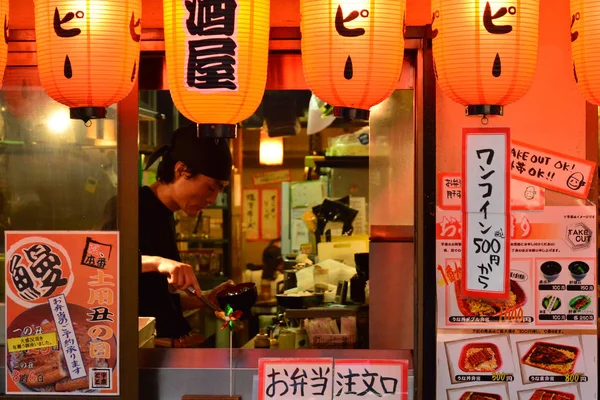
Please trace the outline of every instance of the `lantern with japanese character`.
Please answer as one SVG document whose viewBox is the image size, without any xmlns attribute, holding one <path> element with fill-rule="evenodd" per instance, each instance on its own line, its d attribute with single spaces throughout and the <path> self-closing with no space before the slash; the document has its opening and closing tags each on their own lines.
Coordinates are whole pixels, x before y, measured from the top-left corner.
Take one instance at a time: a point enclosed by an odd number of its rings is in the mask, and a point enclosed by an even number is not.
<svg viewBox="0 0 600 400">
<path fill-rule="evenodd" d="M 573 61 L 573 70 L 574 78 L 580 91 L 587 101 L 600 106 L 600 61 L 597 55 L 600 50 L 600 4 L 598 1 L 586 0 L 571 0 L 570 6 L 571 12 L 571 45 Z"/>
<path fill-rule="evenodd" d="M 176 108 L 188 119 L 198 124 L 199 135 L 218 137 L 237 137 L 236 124 L 250 117 L 259 106 L 265 89 L 268 57 L 270 1 L 264 0 L 164 0 L 164 30 L 169 88 Z"/>
<path fill-rule="evenodd" d="M 41 84 L 49 95 L 57 101 L 69 107 L 71 118 L 87 120 L 106 117 L 106 107 L 123 99 L 132 90 L 139 68 L 141 0 L 35 0 L 35 22 L 38 64 Z"/>
<path fill-rule="evenodd" d="M 335 107 L 336 116 L 353 109 L 348 115 L 367 116 L 368 110 L 385 99 L 393 92 L 400 78 L 404 55 L 403 21 L 405 14 L 405 0 L 303 0 L 301 4 L 302 60 L 305 78 L 309 87 L 317 97 Z"/>
<path fill-rule="evenodd" d="M 503 107 L 520 99 L 530 88 L 536 68 L 538 48 L 539 0 L 496 0 L 484 1 L 462 0 L 432 0 L 432 31 L 436 78 L 442 91 L 453 100 L 465 106 L 467 115 L 476 114 L 502 115 Z"/>
</svg>

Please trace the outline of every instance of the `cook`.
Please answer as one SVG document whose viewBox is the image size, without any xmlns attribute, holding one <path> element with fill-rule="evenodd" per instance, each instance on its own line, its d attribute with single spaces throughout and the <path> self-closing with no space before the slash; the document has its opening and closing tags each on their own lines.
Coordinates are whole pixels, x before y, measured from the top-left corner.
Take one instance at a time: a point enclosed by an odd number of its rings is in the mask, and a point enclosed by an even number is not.
<svg viewBox="0 0 600 400">
<path fill-rule="evenodd" d="M 157 338 L 165 338 L 174 347 L 191 347 L 202 343 L 204 338 L 190 334 L 191 327 L 181 313 L 185 310 L 196 309 L 204 306 L 198 298 L 182 293 L 173 293 L 169 286 L 183 291 L 191 286 L 197 294 L 202 292 L 191 266 L 181 262 L 176 242 L 175 226 L 173 212 L 181 210 L 190 216 L 196 216 L 201 210 L 215 202 L 218 195 L 229 183 L 232 166 L 232 157 L 226 139 L 219 139 L 198 137 L 195 124 L 176 130 L 173 134 L 171 145 L 163 147 L 151 155 L 146 164 L 146 169 L 161 157 L 157 172 L 157 182 L 150 186 L 141 187 L 139 193 L 139 248 L 141 256 L 141 268 L 139 278 L 139 315 L 156 317 Z M 211 291 L 208 295 L 209 300 L 216 304 L 215 295 L 227 285 L 234 285 L 229 281 Z M 157 343 L 166 342 L 157 339 Z"/>
</svg>

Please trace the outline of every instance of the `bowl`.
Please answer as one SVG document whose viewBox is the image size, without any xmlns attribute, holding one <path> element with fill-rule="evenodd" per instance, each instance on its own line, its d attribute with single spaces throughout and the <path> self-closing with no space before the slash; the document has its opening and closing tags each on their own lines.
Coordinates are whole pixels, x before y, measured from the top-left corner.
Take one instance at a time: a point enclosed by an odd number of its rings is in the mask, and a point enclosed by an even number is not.
<svg viewBox="0 0 600 400">
<path fill-rule="evenodd" d="M 556 280 L 560 274 L 562 270 L 562 266 L 558 262 L 554 261 L 547 261 L 541 265 L 540 269 L 544 277 L 547 281 L 552 282 Z"/>
<path fill-rule="evenodd" d="M 251 308 L 253 307 L 257 300 L 258 295 L 256 285 L 250 282 L 247 282 L 224 288 L 216 296 L 216 297 L 221 309 L 225 310 L 226 306 L 228 305 L 235 311 L 241 311 L 243 314 L 243 318 L 249 316 Z"/>
<path fill-rule="evenodd" d="M 586 276 L 590 269 L 589 265 L 587 263 L 580 261 L 575 261 L 571 263 L 570 263 L 568 267 L 569 270 L 574 280 L 578 281 L 582 281 Z"/>
</svg>

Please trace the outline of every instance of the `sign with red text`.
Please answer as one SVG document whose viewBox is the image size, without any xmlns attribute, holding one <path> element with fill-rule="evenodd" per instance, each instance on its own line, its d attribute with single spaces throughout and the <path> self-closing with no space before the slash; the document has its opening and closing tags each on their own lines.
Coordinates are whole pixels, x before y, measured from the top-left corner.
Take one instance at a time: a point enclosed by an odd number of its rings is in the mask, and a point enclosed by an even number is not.
<svg viewBox="0 0 600 400">
<path fill-rule="evenodd" d="M 514 179 L 510 179 L 511 194 L 510 205 L 511 210 L 543 210 L 545 206 L 545 189 L 536 185 Z M 451 173 L 446 172 L 438 174 L 438 206 L 444 210 L 461 210 L 462 204 L 462 178 L 461 173 Z"/>
<path fill-rule="evenodd" d="M 579 198 L 587 199 L 596 169 L 596 163 L 586 160 L 576 158 L 513 140 L 511 151 L 511 176 L 516 179 Z"/>
<path fill-rule="evenodd" d="M 509 286 L 509 242 L 510 188 L 509 167 L 510 131 L 506 128 L 463 128 L 463 183 L 462 210 L 464 222 L 462 264 L 464 265 L 462 295 L 481 298 L 507 299 L 510 293 Z"/>
<path fill-rule="evenodd" d="M 119 269 L 118 232 L 49 231 L 45 232 L 6 232 L 6 253 L 5 270 L 6 292 L 6 393 L 35 393 L 88 394 L 93 395 L 118 394 L 119 284 Z"/>
</svg>

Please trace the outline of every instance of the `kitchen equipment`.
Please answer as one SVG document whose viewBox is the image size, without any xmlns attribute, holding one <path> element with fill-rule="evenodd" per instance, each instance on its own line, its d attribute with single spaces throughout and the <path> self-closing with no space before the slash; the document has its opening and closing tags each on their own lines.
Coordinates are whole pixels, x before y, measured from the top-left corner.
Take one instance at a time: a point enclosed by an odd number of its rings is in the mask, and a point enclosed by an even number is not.
<svg viewBox="0 0 600 400">
<path fill-rule="evenodd" d="M 335 240 L 331 242 L 322 242 L 317 245 L 319 261 L 323 261 L 329 259 L 338 260 L 349 266 L 356 267 L 354 256 L 357 253 L 367 253 L 369 250 L 369 243 L 368 236 L 359 240 L 341 240 L 339 241 Z"/>
<path fill-rule="evenodd" d="M 279 335 L 278 339 L 279 349 L 286 349 L 288 350 L 295 349 L 295 335 L 293 331 L 289 329 L 281 329 Z"/>
<path fill-rule="evenodd" d="M 281 294 L 287 290 L 297 287 L 297 283 L 296 270 L 290 269 L 292 270 L 284 270 L 283 275 L 283 280 L 277 283 L 277 294 Z"/>
<path fill-rule="evenodd" d="M 284 294 L 276 296 L 278 305 L 283 308 L 294 309 L 303 309 L 311 307 L 316 307 L 323 303 L 324 295 L 323 293 L 314 293 L 314 294 L 298 296 L 299 295 L 284 295 Z"/>
</svg>

